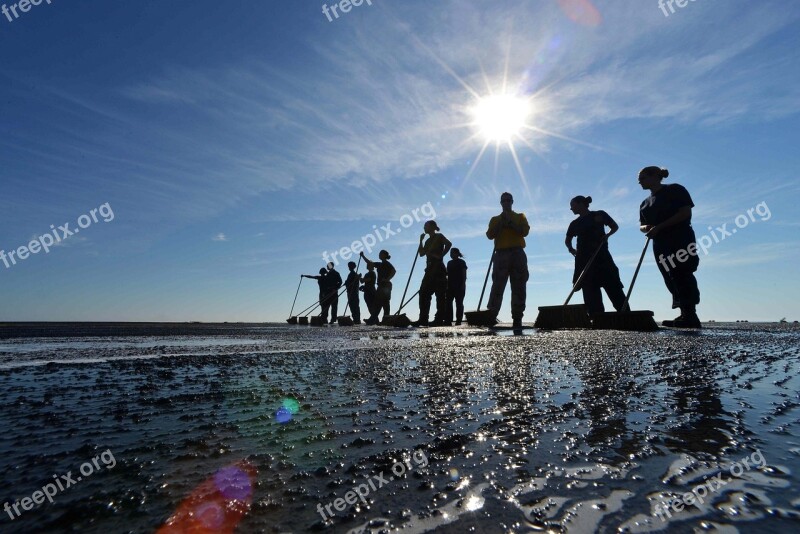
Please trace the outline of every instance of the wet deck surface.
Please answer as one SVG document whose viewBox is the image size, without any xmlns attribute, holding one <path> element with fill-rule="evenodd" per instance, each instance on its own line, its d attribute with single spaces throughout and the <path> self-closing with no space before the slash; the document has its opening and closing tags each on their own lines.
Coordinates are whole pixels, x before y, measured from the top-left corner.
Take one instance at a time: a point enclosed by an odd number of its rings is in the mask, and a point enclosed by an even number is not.
<svg viewBox="0 0 800 534">
<path fill-rule="evenodd" d="M 526 330 L 522 336 L 463 327 L 420 330 L 225 324 L 221 325 L 0 326 L 0 370 L 2 503 L 17 501 L 104 451 L 111 450 L 117 465 L 101 469 L 13 520 L 3 514 L 2 531 L 154 532 L 175 510 L 186 495 L 220 469 L 244 458 L 258 469 L 251 508 L 237 531 L 298 532 L 321 528 L 336 532 L 401 528 L 405 532 L 495 532 L 545 530 L 575 532 L 695 531 L 786 532 L 800 530 L 800 330 L 796 325 L 716 324 L 698 333 L 673 330 L 645 333 Z M 683 495 L 711 479 L 715 481 L 704 500 L 655 516 L 657 504 Z M 374 480 L 365 499 L 338 511 L 331 505 L 368 478 Z M 324 520 L 318 510 L 328 505 L 334 517 Z"/>
</svg>

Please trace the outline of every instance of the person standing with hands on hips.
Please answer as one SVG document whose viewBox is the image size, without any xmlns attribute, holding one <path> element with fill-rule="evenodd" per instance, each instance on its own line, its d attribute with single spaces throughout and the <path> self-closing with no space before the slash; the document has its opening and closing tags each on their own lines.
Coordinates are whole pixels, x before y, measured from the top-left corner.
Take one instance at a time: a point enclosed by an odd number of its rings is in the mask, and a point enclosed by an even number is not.
<svg viewBox="0 0 800 534">
<path fill-rule="evenodd" d="M 696 312 L 696 307 L 700 300 L 698 285 L 694 274 L 699 266 L 696 238 L 691 222 L 693 202 L 687 190 L 679 184 L 662 184 L 662 180 L 669 176 L 669 170 L 653 166 L 641 169 L 638 180 L 642 188 L 650 190 L 651 194 L 640 205 L 640 230 L 652 239 L 654 256 L 665 283 L 673 298 L 672 308 L 679 308 L 681 312 L 676 319 L 663 321 L 663 326 L 683 328 L 702 328 L 701 324 Z M 677 257 L 678 261 L 666 262 L 663 258 Z"/>
<path fill-rule="evenodd" d="M 488 304 L 488 308 L 494 313 L 495 321 L 500 310 L 506 285 L 510 277 L 511 283 L 511 309 L 514 328 L 520 328 L 526 304 L 526 286 L 529 276 L 527 256 L 524 250 L 526 244 L 524 238 L 529 234 L 530 226 L 524 214 L 515 212 L 511 209 L 513 205 L 513 196 L 505 191 L 501 196 L 500 201 L 502 208 L 502 213 L 491 218 L 486 234 L 488 239 L 495 241 L 494 265 L 492 275 L 492 286 Z"/>
</svg>

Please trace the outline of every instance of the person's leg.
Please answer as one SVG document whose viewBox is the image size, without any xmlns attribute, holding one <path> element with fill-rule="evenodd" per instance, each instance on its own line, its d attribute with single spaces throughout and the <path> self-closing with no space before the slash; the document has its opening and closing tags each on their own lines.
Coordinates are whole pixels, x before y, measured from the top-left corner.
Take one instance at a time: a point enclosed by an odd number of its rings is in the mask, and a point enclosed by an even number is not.
<svg viewBox="0 0 800 534">
<path fill-rule="evenodd" d="M 512 317 L 515 325 L 520 324 L 526 308 L 526 286 L 529 276 L 527 257 L 524 249 L 517 249 L 513 251 L 513 257 L 509 271 L 511 282 L 511 289 L 512 295 L 511 299 Z"/>
<path fill-rule="evenodd" d="M 653 241 L 653 250 L 657 266 L 666 286 L 672 297 L 672 308 L 679 308 L 680 304 L 679 297 L 670 273 L 680 264 L 674 259 L 674 255 L 669 248 L 661 244 L 656 240 Z M 673 261 L 672 264 L 668 261 L 671 257 Z"/>
<path fill-rule="evenodd" d="M 335 291 L 331 298 L 330 304 L 331 310 L 331 316 L 330 323 L 332 324 L 337 321 L 338 315 L 338 295 Z"/>
<path fill-rule="evenodd" d="M 421 325 L 427 325 L 429 321 L 431 298 L 434 292 L 434 280 L 433 265 L 426 268 L 420 288 L 419 297 L 419 316 L 418 323 Z"/>
<path fill-rule="evenodd" d="M 455 299 L 455 294 L 453 291 L 453 289 L 448 287 L 447 290 L 445 300 L 446 300 L 445 307 L 445 320 L 451 322 L 452 322 L 454 317 L 453 312 L 453 306 Z"/>
<path fill-rule="evenodd" d="M 629 311 L 629 306 L 624 310 L 622 309 L 625 302 L 626 296 L 623 285 L 621 281 L 619 271 L 612 259 L 610 262 L 603 266 L 601 281 L 601 285 L 616 311 Z"/>
<path fill-rule="evenodd" d="M 445 323 L 449 326 L 452 321 L 447 319 L 447 312 L 445 302 L 447 290 L 447 280 L 446 271 L 444 265 L 440 264 L 437 268 L 435 280 L 436 312 L 435 321 L 439 323 Z"/>
<path fill-rule="evenodd" d="M 689 268 L 684 269 L 677 269 L 673 271 L 673 281 L 679 296 L 682 320 L 676 321 L 674 326 L 680 327 L 697 328 L 701 327 L 700 321 L 696 313 L 696 307 L 700 300 L 700 296 L 696 278 L 693 271 Z"/>
<path fill-rule="evenodd" d="M 359 297 L 358 292 L 354 294 L 348 295 L 348 304 L 351 310 L 353 321 L 357 323 L 360 322 L 360 308 Z"/>
<path fill-rule="evenodd" d="M 456 310 L 456 323 L 459 324 L 462 322 L 464 311 L 464 301 L 466 288 L 464 286 L 455 292 Z"/>
<path fill-rule="evenodd" d="M 582 284 L 582 291 L 584 303 L 589 314 L 601 313 L 605 311 L 605 310 L 602 298 L 601 288 L 596 284 L 594 280 L 589 281 L 584 280 Z"/>
<path fill-rule="evenodd" d="M 364 294 L 364 298 L 369 314 L 369 316 L 366 322 L 368 324 L 374 324 L 375 321 L 377 321 L 377 317 L 375 299 L 375 294 L 374 290 L 365 289 Z"/>
<path fill-rule="evenodd" d="M 502 249 L 495 252 L 492 270 L 492 284 L 488 304 L 488 309 L 492 310 L 496 316 L 499 312 L 502 305 L 504 292 L 509 278 L 510 252 Z"/>
</svg>

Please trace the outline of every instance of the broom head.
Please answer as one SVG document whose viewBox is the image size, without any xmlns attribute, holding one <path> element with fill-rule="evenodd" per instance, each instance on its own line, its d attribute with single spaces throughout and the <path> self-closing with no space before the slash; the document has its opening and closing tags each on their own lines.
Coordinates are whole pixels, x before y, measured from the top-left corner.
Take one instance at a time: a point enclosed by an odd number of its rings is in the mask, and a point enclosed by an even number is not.
<svg viewBox="0 0 800 534">
<path fill-rule="evenodd" d="M 287 321 L 288 324 L 298 324 L 298 317 L 294 316 L 291 317 L 287 319 Z"/>
<path fill-rule="evenodd" d="M 654 313 L 645 309 L 645 311 L 606 312 L 593 315 L 592 320 L 594 329 L 616 330 L 637 331 L 657 331 L 659 328 L 653 317 Z"/>
<path fill-rule="evenodd" d="M 406 328 L 411 325 L 410 319 L 404 314 L 398 314 L 394 315 L 385 316 L 380 324 L 384 326 L 388 326 L 398 328 Z"/>
<path fill-rule="evenodd" d="M 490 310 L 485 310 L 481 311 L 474 311 L 466 312 L 465 314 L 467 322 L 470 326 L 493 326 L 497 324 L 496 314 Z"/>
<path fill-rule="evenodd" d="M 326 319 L 320 316 L 313 316 L 310 318 L 310 322 L 311 326 L 324 326 L 326 323 Z"/>
<path fill-rule="evenodd" d="M 341 316 L 337 319 L 339 326 L 354 326 L 354 322 L 352 318 L 348 316 Z"/>
<path fill-rule="evenodd" d="M 308 325 L 309 323 L 309 319 L 307 316 L 303 316 L 298 318 L 298 323 L 301 325 Z"/>
<path fill-rule="evenodd" d="M 592 326 L 585 304 L 578 304 L 574 305 L 546 306 L 539 307 L 539 313 L 533 327 L 543 329 L 560 329 L 583 328 L 590 329 Z"/>
</svg>

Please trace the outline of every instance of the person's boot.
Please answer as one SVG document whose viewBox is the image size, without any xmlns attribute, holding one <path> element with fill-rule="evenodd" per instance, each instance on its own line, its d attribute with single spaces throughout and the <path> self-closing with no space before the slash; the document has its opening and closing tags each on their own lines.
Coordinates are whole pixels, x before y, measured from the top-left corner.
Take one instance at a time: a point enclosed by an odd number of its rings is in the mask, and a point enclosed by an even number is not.
<svg viewBox="0 0 800 534">
<path fill-rule="evenodd" d="M 680 315 L 672 320 L 666 320 L 662 321 L 662 326 L 669 327 L 676 327 L 676 323 L 682 322 L 684 318 L 683 314 Z"/>
<path fill-rule="evenodd" d="M 695 312 L 687 312 L 682 315 L 680 319 L 674 322 L 674 327 L 679 328 L 684 328 L 701 329 L 702 325 L 699 318 Z"/>
<path fill-rule="evenodd" d="M 517 318 L 513 318 L 512 328 L 517 329 L 521 329 L 522 327 L 522 318 L 520 317 L 515 317 Z"/>
</svg>

